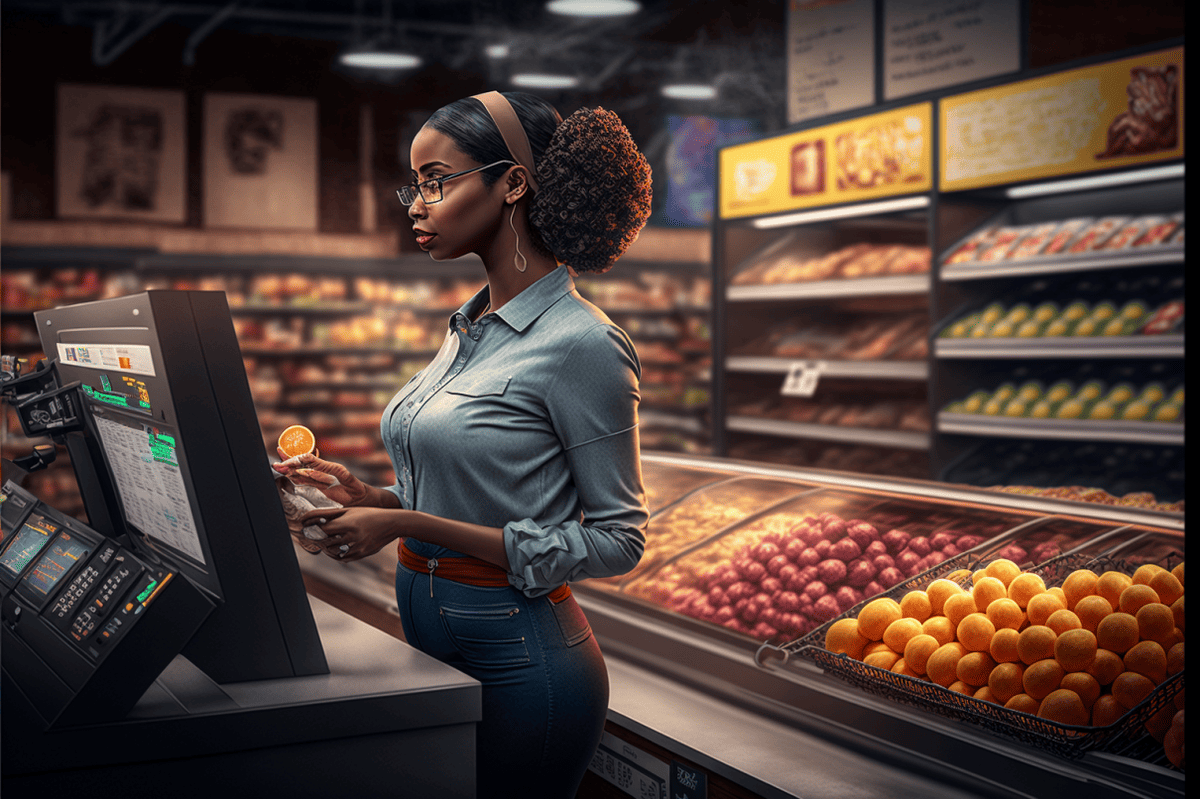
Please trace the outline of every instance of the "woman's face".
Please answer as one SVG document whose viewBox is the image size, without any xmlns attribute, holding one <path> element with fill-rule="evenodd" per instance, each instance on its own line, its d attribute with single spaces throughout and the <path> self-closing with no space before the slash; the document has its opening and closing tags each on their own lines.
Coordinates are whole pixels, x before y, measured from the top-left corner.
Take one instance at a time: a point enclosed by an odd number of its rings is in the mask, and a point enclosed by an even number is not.
<svg viewBox="0 0 1200 799">
<path fill-rule="evenodd" d="M 484 185 L 481 172 L 452 178 L 442 185 L 443 198 L 439 203 L 427 204 L 419 197 L 408 209 L 419 246 L 435 260 L 448 260 L 474 252 L 482 254 L 495 238 L 503 215 L 506 186 L 502 178 L 489 187 Z M 416 136 L 411 147 L 411 160 L 414 183 L 482 166 L 456 148 L 451 138 L 429 127 L 423 127 Z"/>
</svg>

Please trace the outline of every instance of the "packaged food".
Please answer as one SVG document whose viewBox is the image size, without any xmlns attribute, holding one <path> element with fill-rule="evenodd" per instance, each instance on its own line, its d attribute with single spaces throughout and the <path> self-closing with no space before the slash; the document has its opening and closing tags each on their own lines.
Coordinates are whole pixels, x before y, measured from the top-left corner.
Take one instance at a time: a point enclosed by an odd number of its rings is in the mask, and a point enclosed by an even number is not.
<svg viewBox="0 0 1200 799">
<path fill-rule="evenodd" d="M 1045 256 L 1058 254 L 1065 251 L 1070 242 L 1094 220 L 1090 217 L 1079 217 L 1064 221 L 1051 236 L 1049 241 L 1043 248 L 1040 254 Z"/>
<path fill-rule="evenodd" d="M 1074 254 L 1093 251 L 1100 248 L 1116 231 L 1129 221 L 1128 216 L 1109 216 L 1095 222 L 1080 234 L 1068 247 L 1066 252 Z"/>
<path fill-rule="evenodd" d="M 1166 302 L 1153 313 L 1141 328 L 1141 333 L 1151 335 L 1168 333 L 1184 318 L 1184 300 L 1179 299 Z"/>
<path fill-rule="evenodd" d="M 989 241 L 986 248 L 975 259 L 980 262 L 992 262 L 1005 259 L 1018 240 L 1022 238 L 1030 228 L 1024 227 L 1001 227 Z"/>
<path fill-rule="evenodd" d="M 1013 260 L 1037 256 L 1051 239 L 1053 234 L 1060 226 L 1059 221 L 1040 224 L 1027 228 L 1027 232 L 1016 244 L 1008 254 L 1008 259 Z"/>
<path fill-rule="evenodd" d="M 1167 242 L 1168 243 L 1174 246 L 1181 246 L 1184 244 L 1185 230 L 1183 221 L 1181 220 L 1179 227 Z"/>
<path fill-rule="evenodd" d="M 896 245 L 881 247 L 875 247 L 853 259 L 842 264 L 840 270 L 842 277 L 853 278 L 882 274 L 886 271 L 888 263 L 901 254 L 903 247 Z"/>
<path fill-rule="evenodd" d="M 982 316 L 982 312 L 974 312 L 945 327 L 938 335 L 942 338 L 965 338 L 973 327 L 978 323 Z"/>
<path fill-rule="evenodd" d="M 945 259 L 944 263 L 947 265 L 975 261 L 979 252 L 986 245 L 997 228 L 991 227 L 980 229 L 974 233 L 949 255 Z"/>
<path fill-rule="evenodd" d="M 1152 227 L 1168 222 L 1167 218 L 1162 216 L 1144 216 L 1131 220 L 1124 225 L 1097 249 L 1108 250 L 1116 250 L 1129 248 Z"/>
<path fill-rule="evenodd" d="M 1134 241 L 1132 246 L 1138 247 L 1159 245 L 1168 241 L 1174 233 L 1181 228 L 1185 215 L 1181 212 L 1162 219 L 1148 226 L 1141 236 Z"/>
<path fill-rule="evenodd" d="M 963 407 L 962 412 L 969 413 L 981 413 L 984 406 L 991 397 L 991 393 L 983 389 L 972 392 L 963 402 Z"/>
</svg>

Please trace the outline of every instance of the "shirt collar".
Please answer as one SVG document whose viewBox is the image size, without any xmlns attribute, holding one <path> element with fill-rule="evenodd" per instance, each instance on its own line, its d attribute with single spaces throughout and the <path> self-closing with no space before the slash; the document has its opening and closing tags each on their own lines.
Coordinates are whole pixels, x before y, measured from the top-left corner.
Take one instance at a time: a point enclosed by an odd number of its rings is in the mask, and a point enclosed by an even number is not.
<svg viewBox="0 0 1200 799">
<path fill-rule="evenodd" d="M 543 313 L 565 295 L 574 290 L 574 282 L 565 265 L 560 265 L 557 269 L 537 281 L 519 294 L 494 313 L 517 332 L 522 332 Z M 478 316 L 490 299 L 489 287 L 485 285 L 469 300 L 460 307 L 455 316 L 461 315 L 470 320 Z M 452 317 L 451 326 L 455 323 Z"/>
</svg>

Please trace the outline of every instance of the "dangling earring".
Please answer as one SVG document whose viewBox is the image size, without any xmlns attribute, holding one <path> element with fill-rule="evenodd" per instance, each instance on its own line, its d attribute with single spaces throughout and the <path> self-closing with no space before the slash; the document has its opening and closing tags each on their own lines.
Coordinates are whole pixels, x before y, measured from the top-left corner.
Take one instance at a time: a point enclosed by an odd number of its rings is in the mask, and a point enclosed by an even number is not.
<svg viewBox="0 0 1200 799">
<path fill-rule="evenodd" d="M 519 248 L 519 235 L 516 230 L 514 220 L 516 208 L 514 203 L 512 212 L 510 215 L 510 226 L 513 230 L 516 241 L 516 249 L 513 260 L 514 266 L 519 272 L 523 273 L 526 271 L 528 262 L 525 256 L 521 252 Z"/>
</svg>

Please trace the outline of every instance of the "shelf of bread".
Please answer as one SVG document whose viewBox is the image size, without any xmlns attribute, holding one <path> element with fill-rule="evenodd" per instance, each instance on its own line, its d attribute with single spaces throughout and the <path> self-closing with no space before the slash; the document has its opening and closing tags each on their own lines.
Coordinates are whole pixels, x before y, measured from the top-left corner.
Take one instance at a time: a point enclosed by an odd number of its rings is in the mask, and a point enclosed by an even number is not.
<svg viewBox="0 0 1200 799">
<path fill-rule="evenodd" d="M 1184 212 L 1168 215 L 1080 217 L 1025 225 L 989 225 L 976 230 L 952 248 L 942 262 L 941 279 L 948 281 L 1051 274 L 1165 264 L 1184 263 Z"/>
<path fill-rule="evenodd" d="M 822 359 L 816 362 L 822 377 L 860 379 L 876 379 L 918 381 L 926 381 L 929 375 L 928 364 L 924 361 L 847 361 Z M 811 360 L 768 356 L 730 356 L 725 363 L 726 371 L 765 374 L 775 374 L 784 375 L 790 372 L 798 360 Z"/>
<path fill-rule="evenodd" d="M 732 431 L 802 439 L 915 450 L 928 450 L 930 443 L 929 432 L 846 426 L 836 424 L 819 424 L 750 416 L 729 415 L 726 421 L 727 428 Z"/>
</svg>

